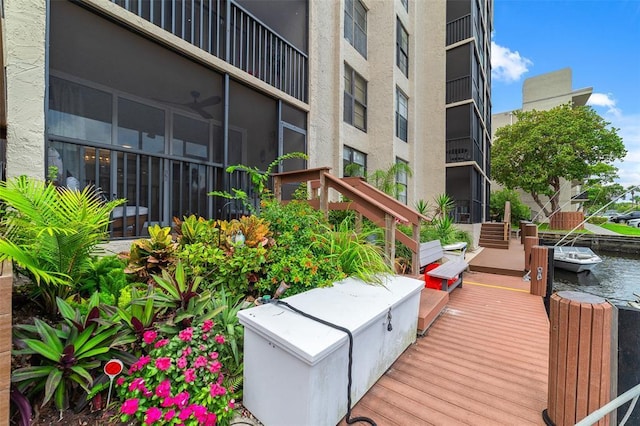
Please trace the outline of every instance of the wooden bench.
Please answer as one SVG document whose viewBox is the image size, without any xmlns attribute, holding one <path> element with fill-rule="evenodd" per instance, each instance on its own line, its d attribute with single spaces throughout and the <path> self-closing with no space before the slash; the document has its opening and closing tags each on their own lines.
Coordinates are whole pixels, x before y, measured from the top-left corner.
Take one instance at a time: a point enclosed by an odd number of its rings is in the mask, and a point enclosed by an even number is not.
<svg viewBox="0 0 640 426">
<path fill-rule="evenodd" d="M 428 276 L 441 279 L 441 290 L 450 292 L 457 287 L 462 287 L 463 279 L 463 272 L 467 269 L 468 265 L 462 257 L 458 259 L 452 259 L 426 272 Z M 444 250 L 439 240 L 435 240 L 420 244 L 420 267 L 421 273 L 427 265 L 441 260 L 444 256 Z M 456 280 L 449 285 L 447 281 Z"/>
</svg>

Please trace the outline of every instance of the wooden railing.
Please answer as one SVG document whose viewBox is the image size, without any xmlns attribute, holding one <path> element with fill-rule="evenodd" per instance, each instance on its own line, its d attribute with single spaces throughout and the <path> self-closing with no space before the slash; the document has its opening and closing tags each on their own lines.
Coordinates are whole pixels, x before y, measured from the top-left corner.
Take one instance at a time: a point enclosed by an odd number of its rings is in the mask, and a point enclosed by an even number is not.
<svg viewBox="0 0 640 426">
<path fill-rule="evenodd" d="M 419 262 L 420 228 L 421 221 L 428 220 L 428 218 L 368 184 L 360 178 L 338 178 L 329 173 L 330 167 L 318 168 L 274 174 L 274 195 L 278 201 L 282 201 L 282 184 L 309 182 L 312 190 L 309 203 L 327 214 L 329 210 L 355 210 L 358 214 L 358 224 L 363 216 L 385 230 L 385 254 L 393 268 L 395 260 L 395 240 L 400 241 L 412 251 L 412 272 L 417 275 Z M 348 202 L 330 202 L 328 198 L 329 194 L 329 189 L 333 189 L 348 199 Z M 399 223 L 412 226 L 412 237 L 396 230 L 396 226 Z"/>
</svg>

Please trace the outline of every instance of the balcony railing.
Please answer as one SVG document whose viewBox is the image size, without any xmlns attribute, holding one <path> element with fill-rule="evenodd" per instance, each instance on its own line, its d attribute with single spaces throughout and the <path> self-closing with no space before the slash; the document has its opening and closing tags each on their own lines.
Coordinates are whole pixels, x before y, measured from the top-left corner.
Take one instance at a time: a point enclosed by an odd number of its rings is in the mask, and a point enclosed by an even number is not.
<svg viewBox="0 0 640 426">
<path fill-rule="evenodd" d="M 450 22 L 446 26 L 446 45 L 449 46 L 450 45 L 466 39 L 472 37 L 471 19 L 471 15 L 469 14 Z"/>
<path fill-rule="evenodd" d="M 110 0 L 114 3 L 203 50 L 222 59 L 278 89 L 302 101 L 307 103 L 308 56 L 236 3 L 230 0 Z"/>
<path fill-rule="evenodd" d="M 471 80 L 470 76 L 467 76 L 452 80 L 446 82 L 446 103 L 448 104 L 461 101 L 466 100 L 471 98 Z"/>
</svg>

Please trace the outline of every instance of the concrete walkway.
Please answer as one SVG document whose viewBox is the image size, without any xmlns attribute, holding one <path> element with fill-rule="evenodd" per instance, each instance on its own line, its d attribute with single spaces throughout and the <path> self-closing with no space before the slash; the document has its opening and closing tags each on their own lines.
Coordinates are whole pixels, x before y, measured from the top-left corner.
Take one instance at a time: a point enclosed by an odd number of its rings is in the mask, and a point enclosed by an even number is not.
<svg viewBox="0 0 640 426">
<path fill-rule="evenodd" d="M 622 235 L 618 233 L 604 228 L 600 226 L 585 222 L 584 225 L 585 229 L 599 235 Z"/>
</svg>

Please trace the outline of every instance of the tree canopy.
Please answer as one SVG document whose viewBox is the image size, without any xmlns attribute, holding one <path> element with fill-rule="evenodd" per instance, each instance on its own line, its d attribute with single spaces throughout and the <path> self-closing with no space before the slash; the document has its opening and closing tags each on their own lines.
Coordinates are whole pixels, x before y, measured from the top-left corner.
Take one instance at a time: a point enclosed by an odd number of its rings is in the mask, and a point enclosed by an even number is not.
<svg viewBox="0 0 640 426">
<path fill-rule="evenodd" d="M 618 129 L 612 127 L 589 106 L 574 106 L 567 104 L 542 111 L 514 111 L 517 121 L 496 131 L 492 149 L 492 178 L 509 189 L 521 189 L 530 194 L 546 215 L 559 210 L 559 195 L 562 179 L 583 183 L 587 179 L 601 179 L 609 182 L 618 170 L 612 164 L 614 160 L 621 159 L 627 154 L 622 140 L 617 133 Z M 550 211 L 541 199 L 542 195 L 550 198 Z"/>
</svg>

